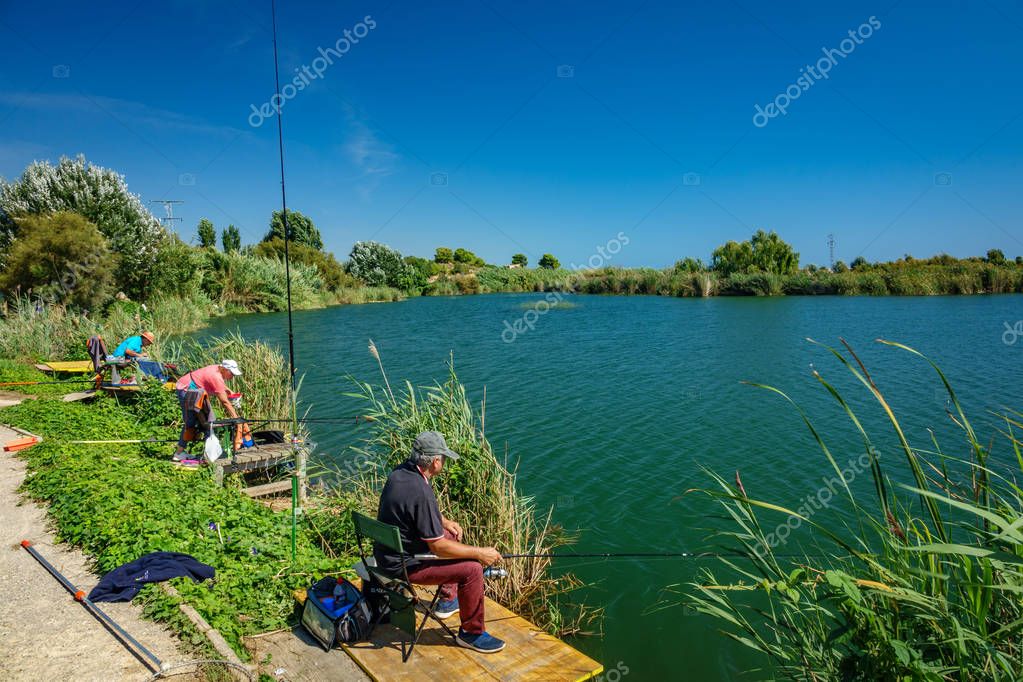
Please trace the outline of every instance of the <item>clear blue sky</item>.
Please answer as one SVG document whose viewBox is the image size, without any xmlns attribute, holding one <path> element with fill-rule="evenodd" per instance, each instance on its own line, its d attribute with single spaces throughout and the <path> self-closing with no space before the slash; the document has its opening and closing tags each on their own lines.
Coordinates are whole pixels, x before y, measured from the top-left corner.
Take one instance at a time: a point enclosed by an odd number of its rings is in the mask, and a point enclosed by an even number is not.
<svg viewBox="0 0 1023 682">
<path fill-rule="evenodd" d="M 837 258 L 983 254 L 991 246 L 1022 255 L 1023 10 L 1009 1 L 849 3 L 485 2 L 279 3 L 278 21 L 284 82 L 370 15 L 375 26 L 283 106 L 289 206 L 314 218 L 330 248 L 343 258 L 355 240 L 376 238 L 408 254 L 430 256 L 437 245 L 468 248 L 498 264 L 522 250 L 534 261 L 548 250 L 567 264 L 582 262 L 621 231 L 630 239 L 613 264 L 665 266 L 688 254 L 707 259 L 714 246 L 761 228 L 776 230 L 799 250 L 803 262 L 827 263 L 827 234 L 835 234 Z M 250 127 L 250 113 L 274 94 L 269 2 L 75 3 L 57 0 L 44 4 L 0 3 L 0 176 L 15 178 L 29 161 L 84 153 L 90 161 L 119 170 L 142 199 L 180 198 L 181 234 L 192 239 L 199 217 L 240 227 L 245 243 L 260 239 L 280 199 L 274 121 Z M 765 106 L 872 16 L 881 25 L 791 103 L 786 114 L 754 126 L 755 105 Z M 561 64 L 571 67 L 571 77 L 558 77 Z"/>
</svg>

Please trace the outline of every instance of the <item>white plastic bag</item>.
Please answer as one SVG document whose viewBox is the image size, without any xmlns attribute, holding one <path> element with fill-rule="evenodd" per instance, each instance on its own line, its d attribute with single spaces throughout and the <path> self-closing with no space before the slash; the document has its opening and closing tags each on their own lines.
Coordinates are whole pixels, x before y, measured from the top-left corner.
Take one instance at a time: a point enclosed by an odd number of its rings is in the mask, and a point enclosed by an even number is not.
<svg viewBox="0 0 1023 682">
<path fill-rule="evenodd" d="M 204 452 L 207 462 L 212 463 L 222 456 L 223 452 L 223 449 L 219 440 L 216 436 L 211 434 L 206 439 L 204 445 Z"/>
</svg>

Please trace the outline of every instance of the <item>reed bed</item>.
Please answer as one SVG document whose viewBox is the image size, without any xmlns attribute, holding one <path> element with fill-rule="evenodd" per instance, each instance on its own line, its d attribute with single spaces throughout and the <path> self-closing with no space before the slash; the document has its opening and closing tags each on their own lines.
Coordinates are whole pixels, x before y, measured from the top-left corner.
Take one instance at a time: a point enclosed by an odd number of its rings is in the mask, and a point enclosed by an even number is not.
<svg viewBox="0 0 1023 682">
<path fill-rule="evenodd" d="M 706 492 L 716 498 L 734 525 L 720 539 L 741 558 L 721 558 L 721 568 L 707 570 L 701 581 L 688 586 L 688 601 L 699 611 L 718 620 L 727 636 L 769 658 L 772 669 L 759 672 L 762 679 L 827 680 L 1023 680 L 1023 492 L 1016 482 L 1023 467 L 1023 444 L 1017 435 L 1023 424 L 1020 412 L 1008 411 L 1000 417 L 1000 460 L 992 457 L 997 441 L 985 444 L 978 438 L 953 389 L 936 364 L 902 344 L 881 341 L 929 363 L 948 392 L 949 416 L 960 430 L 959 457 L 945 453 L 934 436 L 926 449 L 911 445 L 889 404 L 851 348 L 829 350 L 878 403 L 898 444 L 897 452 L 881 457 L 873 439 L 841 393 L 815 371 L 816 378 L 841 407 L 860 436 L 874 486 L 866 495 L 851 485 L 807 415 L 799 410 L 824 457 L 822 464 L 833 469 L 838 480 L 835 505 L 845 516 L 846 528 L 830 526 L 802 507 L 797 511 L 748 495 L 738 473 L 734 484 L 712 474 L 717 487 Z M 791 559 L 795 538 L 782 550 L 769 530 L 794 519 L 811 530 L 803 540 L 820 551 Z M 765 387 L 790 401 L 780 390 Z"/>
<path fill-rule="evenodd" d="M 348 394 L 363 400 L 368 433 L 360 444 L 351 448 L 342 462 L 327 466 L 334 485 L 319 495 L 319 512 L 313 516 L 325 542 L 337 555 L 353 551 L 354 538 L 348 517 L 353 509 L 375 517 L 381 489 L 390 470 L 409 457 L 413 440 L 421 431 L 434 430 L 443 433 L 450 447 L 461 455 L 457 461 L 447 462 L 441 475 L 434 479 L 434 488 L 444 515 L 459 521 L 465 530 L 467 543 L 497 547 L 501 552 L 543 554 L 570 543 L 572 538 L 553 522 L 550 511 L 538 510 L 533 500 L 517 490 L 515 470 L 495 454 L 484 433 L 485 403 L 477 409 L 470 403 L 452 365 L 446 383 L 418 389 L 406 382 L 402 391 L 394 395 L 380 361 L 385 386 L 379 389 L 368 383 L 357 382 L 358 391 Z M 599 612 L 565 602 L 567 593 L 580 585 L 572 575 L 551 576 L 549 557 L 509 560 L 504 565 L 509 574 L 507 579 L 488 582 L 488 596 L 554 634 L 583 633 L 598 622 Z"/>
</svg>

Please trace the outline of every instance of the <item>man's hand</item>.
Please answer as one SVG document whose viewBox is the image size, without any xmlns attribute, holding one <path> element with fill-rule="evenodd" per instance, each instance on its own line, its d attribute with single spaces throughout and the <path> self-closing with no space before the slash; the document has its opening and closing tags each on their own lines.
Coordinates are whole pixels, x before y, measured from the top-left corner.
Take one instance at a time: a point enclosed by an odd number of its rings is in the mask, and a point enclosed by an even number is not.
<svg viewBox="0 0 1023 682">
<path fill-rule="evenodd" d="M 461 527 L 457 522 L 444 518 L 442 521 L 442 525 L 445 530 L 451 533 L 456 541 L 461 542 L 463 535 L 463 531 Z"/>
<path fill-rule="evenodd" d="M 489 566 L 500 562 L 503 557 L 497 549 L 493 547 L 487 547 L 483 548 L 478 548 L 479 554 L 478 560 L 485 566 Z"/>
</svg>

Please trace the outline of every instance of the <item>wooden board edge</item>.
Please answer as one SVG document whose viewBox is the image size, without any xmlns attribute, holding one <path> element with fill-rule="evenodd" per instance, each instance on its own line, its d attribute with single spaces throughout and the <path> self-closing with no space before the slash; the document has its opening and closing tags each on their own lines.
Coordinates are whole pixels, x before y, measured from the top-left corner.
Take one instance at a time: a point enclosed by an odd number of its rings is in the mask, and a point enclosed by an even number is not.
<svg viewBox="0 0 1023 682">
<path fill-rule="evenodd" d="M 366 665 L 365 665 L 351 652 L 348 644 L 343 643 L 340 647 L 357 666 L 374 682 L 384 682 L 384 681 L 376 677 Z"/>
</svg>

